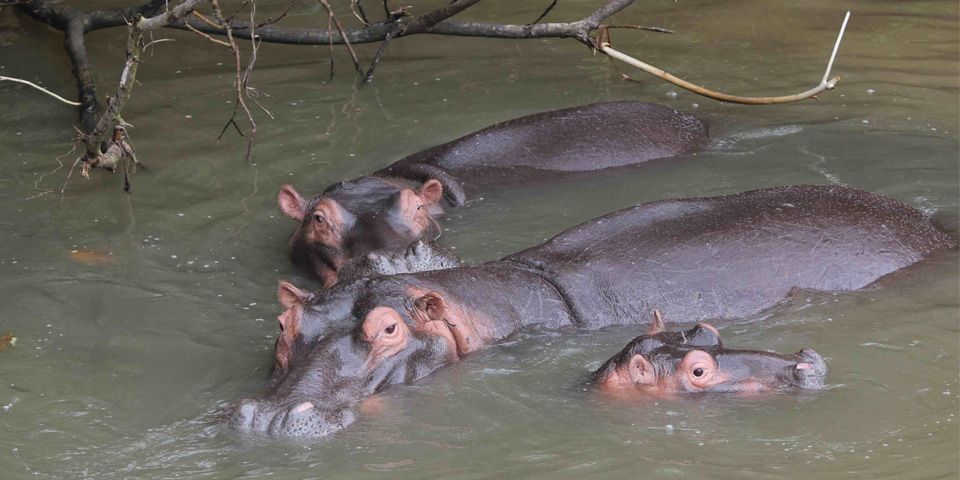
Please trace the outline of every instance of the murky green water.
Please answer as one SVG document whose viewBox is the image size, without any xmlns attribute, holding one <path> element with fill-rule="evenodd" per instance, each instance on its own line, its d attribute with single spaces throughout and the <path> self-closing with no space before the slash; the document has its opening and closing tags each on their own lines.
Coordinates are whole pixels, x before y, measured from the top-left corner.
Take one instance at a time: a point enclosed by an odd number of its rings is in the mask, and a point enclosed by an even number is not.
<svg viewBox="0 0 960 480">
<path fill-rule="evenodd" d="M 150 169 L 133 176 L 134 195 L 122 195 L 120 177 L 97 172 L 89 182 L 75 175 L 62 202 L 58 193 L 72 157 L 55 158 L 68 151 L 74 111 L 23 88 L 0 84 L 0 335 L 12 330 L 20 341 L 0 356 L 0 478 L 255 478 L 492 478 L 778 478 L 956 478 L 960 459 L 958 341 L 958 256 L 953 251 L 901 272 L 860 293 L 802 293 L 779 312 L 720 328 L 728 346 L 788 352 L 811 346 L 828 358 L 828 390 L 809 395 L 687 397 L 627 405 L 610 403 L 583 391 L 586 374 L 639 332 L 630 328 L 588 332 L 530 332 L 415 384 L 381 394 L 380 408 L 343 433 L 317 442 L 242 436 L 218 426 L 212 415 L 220 406 L 257 392 L 266 382 L 277 326 L 276 281 L 282 277 L 313 288 L 286 259 L 285 242 L 294 225 L 275 208 L 274 194 L 285 181 L 307 192 L 375 170 L 409 153 L 521 114 L 602 100 L 643 99 L 698 113 L 710 122 L 714 142 L 709 151 L 682 162 L 653 165 L 636 172 L 557 186 L 490 192 L 449 216 L 443 240 L 470 261 L 487 261 L 539 242 L 581 221 L 633 204 L 670 197 L 714 195 L 783 184 L 838 183 L 885 194 L 925 210 L 959 216 L 958 5 L 954 2 L 700 2 L 659 0 L 632 6 L 616 20 L 677 29 L 674 36 L 615 31 L 616 46 L 705 86 L 740 94 L 795 93 L 818 83 L 845 10 L 854 12 L 834 70 L 844 79 L 823 101 L 776 107 L 747 107 L 716 103 L 646 77 L 641 84 L 620 82 L 609 63 L 571 40 L 516 41 L 414 37 L 392 42 L 372 84 L 358 86 L 339 54 L 338 78 L 326 85 L 326 48 L 263 45 L 252 85 L 270 93 L 274 122 L 261 116 L 252 165 L 243 160 L 244 142 L 229 135 L 219 146 L 213 141 L 232 108 L 230 56 L 186 32 L 163 32 L 177 42 L 160 44 L 139 71 L 141 83 L 126 113 L 140 157 Z M 76 95 L 59 36 L 2 8 L 0 74 L 32 79 L 68 96 Z M 103 94 L 118 77 L 125 33 L 112 29 L 88 36 Z M 549 2 L 480 3 L 467 18 L 531 22 Z M 600 3 L 563 0 L 550 16 L 556 21 L 580 18 Z M 320 24 L 319 5 L 299 7 L 290 24 Z M 73 250 L 105 252 L 104 264 L 92 264 Z M 362 58 L 372 58 L 376 45 L 358 47 Z"/>
</svg>

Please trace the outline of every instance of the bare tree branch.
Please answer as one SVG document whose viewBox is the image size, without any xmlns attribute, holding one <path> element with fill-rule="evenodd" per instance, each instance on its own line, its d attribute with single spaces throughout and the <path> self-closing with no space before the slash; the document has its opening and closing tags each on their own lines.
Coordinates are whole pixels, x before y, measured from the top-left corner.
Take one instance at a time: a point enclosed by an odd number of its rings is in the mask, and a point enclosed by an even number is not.
<svg viewBox="0 0 960 480">
<path fill-rule="evenodd" d="M 817 99 L 817 95 L 827 90 L 833 89 L 840 80 L 839 76 L 829 80 L 830 71 L 850 16 L 849 10 L 845 17 L 823 78 L 820 84 L 813 88 L 804 92 L 792 95 L 763 97 L 747 97 L 731 95 L 717 92 L 693 84 L 677 77 L 663 70 L 622 53 L 612 48 L 609 42 L 603 40 L 603 29 L 600 33 L 597 40 L 599 44 L 598 49 L 610 57 L 627 63 L 668 82 L 690 91 L 709 98 L 732 103 L 757 105 L 790 103 L 810 98 Z M 621 72 L 621 76 L 628 77 Z"/>
<path fill-rule="evenodd" d="M 74 102 L 66 99 L 40 86 L 26 80 L 21 79 L 12 77 L 0 76 L 0 81 L 10 81 L 23 84 L 30 86 L 47 94 L 53 97 L 66 104 L 76 106 L 82 105 L 78 102 Z"/>
</svg>

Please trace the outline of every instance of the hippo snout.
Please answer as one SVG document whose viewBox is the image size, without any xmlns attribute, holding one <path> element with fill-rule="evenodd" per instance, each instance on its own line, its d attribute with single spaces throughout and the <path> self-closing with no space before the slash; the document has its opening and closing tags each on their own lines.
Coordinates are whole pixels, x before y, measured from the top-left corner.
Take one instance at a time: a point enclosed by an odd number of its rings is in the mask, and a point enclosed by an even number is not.
<svg viewBox="0 0 960 480">
<path fill-rule="evenodd" d="M 351 409 L 345 408 L 333 411 L 321 407 L 310 401 L 303 401 L 292 403 L 250 399 L 245 399 L 227 408 L 224 413 L 225 423 L 230 427 L 241 431 L 293 437 L 322 437 L 336 432 L 353 423 L 357 419 Z"/>
<path fill-rule="evenodd" d="M 823 388 L 827 369 L 826 363 L 822 356 L 814 350 L 808 349 L 803 349 L 796 354 L 798 362 L 792 367 L 794 384 L 799 388 L 810 389 L 819 389 Z"/>
</svg>

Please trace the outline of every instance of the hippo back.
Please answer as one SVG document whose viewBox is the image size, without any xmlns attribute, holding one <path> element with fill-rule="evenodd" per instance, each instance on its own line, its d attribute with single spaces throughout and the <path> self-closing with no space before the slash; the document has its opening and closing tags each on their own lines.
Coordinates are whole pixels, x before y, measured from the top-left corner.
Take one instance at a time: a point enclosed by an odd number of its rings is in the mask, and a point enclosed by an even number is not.
<svg viewBox="0 0 960 480">
<path fill-rule="evenodd" d="M 706 143 L 707 127 L 695 117 L 666 106 L 632 101 L 619 101 L 593 104 L 524 116 L 493 125 L 450 142 L 406 157 L 377 174 L 408 176 L 411 166 L 429 165 L 475 183 L 501 182 L 508 171 L 517 176 L 530 175 L 529 171 L 584 172 L 640 163 L 655 159 L 675 156 L 698 150 Z"/>
<path fill-rule="evenodd" d="M 879 195 L 843 187 L 823 186 L 796 186 L 772 188 L 713 198 L 666 200 L 625 209 L 570 229 L 542 245 L 506 258 L 540 274 L 557 287 L 584 328 L 643 322 L 656 307 L 667 317 L 692 321 L 732 319 L 756 314 L 779 303 L 794 288 L 838 291 L 860 289 L 884 275 L 921 260 L 935 250 L 956 247 L 956 240 L 934 227 L 921 212 L 898 201 Z"/>
</svg>

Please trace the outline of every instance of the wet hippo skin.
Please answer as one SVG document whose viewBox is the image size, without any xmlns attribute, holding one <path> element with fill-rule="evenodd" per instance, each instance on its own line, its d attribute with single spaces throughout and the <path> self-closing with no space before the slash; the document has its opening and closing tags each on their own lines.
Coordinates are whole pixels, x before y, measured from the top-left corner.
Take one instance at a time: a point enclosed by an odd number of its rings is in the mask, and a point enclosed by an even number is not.
<svg viewBox="0 0 960 480">
<path fill-rule="evenodd" d="M 307 201 L 290 185 L 283 185 L 278 197 L 281 210 L 301 224 L 291 238 L 291 257 L 295 264 L 319 278 L 326 288 L 339 281 L 338 271 L 349 261 L 373 251 L 398 252 L 417 240 L 433 241 L 441 232 L 433 217 L 443 213 L 441 198 L 445 198 L 454 206 L 464 205 L 468 197 L 480 191 L 568 179 L 610 168 L 639 164 L 654 159 L 679 156 L 699 150 L 707 142 L 706 126 L 693 116 L 663 106 L 639 102 L 607 102 L 529 115 L 497 124 L 442 145 L 406 157 L 372 175 L 332 185 L 319 195 Z"/>
<path fill-rule="evenodd" d="M 311 295 L 283 282 L 278 295 L 286 310 L 279 318 L 283 332 L 278 339 L 274 372 L 266 393 L 228 408 L 227 421 L 237 429 L 287 435 L 324 435 L 352 423 L 360 400 L 393 384 L 413 382 L 471 352 L 482 349 L 528 326 L 595 328 L 649 322 L 653 309 L 660 309 L 668 319 L 724 321 L 754 315 L 779 303 L 795 288 L 843 291 L 862 288 L 887 274 L 923 259 L 934 251 L 957 247 L 957 240 L 934 226 L 920 211 L 881 195 L 836 186 L 796 186 L 772 188 L 713 198 L 666 200 L 625 209 L 590 221 L 562 233 L 543 244 L 484 265 L 375 278 L 342 285 Z"/>
<path fill-rule="evenodd" d="M 658 395 L 684 393 L 723 392 L 750 393 L 781 391 L 815 390 L 823 387 L 827 368 L 823 357 L 813 350 L 803 349 L 792 355 L 783 355 L 765 351 L 728 349 L 724 346 L 717 329 L 707 323 L 699 323 L 687 331 L 667 331 L 658 311 L 654 310 L 654 320 L 648 333 L 636 338 L 593 373 L 593 386 L 600 391 L 611 396 L 629 399 L 641 395 Z"/>
</svg>

